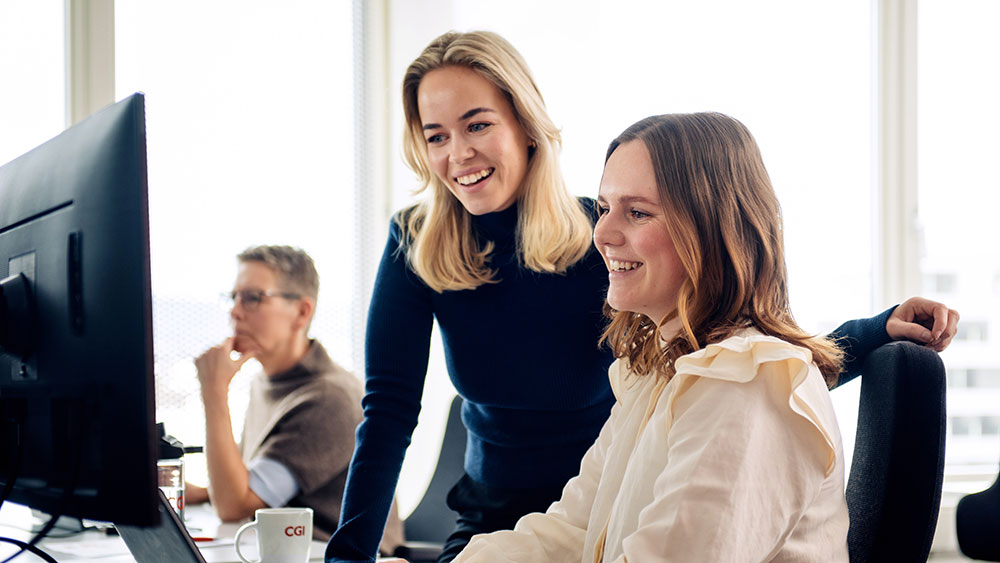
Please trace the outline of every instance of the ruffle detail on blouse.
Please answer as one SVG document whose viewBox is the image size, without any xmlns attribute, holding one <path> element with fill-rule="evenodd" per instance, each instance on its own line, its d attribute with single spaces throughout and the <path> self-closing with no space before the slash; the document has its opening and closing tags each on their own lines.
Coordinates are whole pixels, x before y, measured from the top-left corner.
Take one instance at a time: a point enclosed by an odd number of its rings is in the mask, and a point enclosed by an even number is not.
<svg viewBox="0 0 1000 563">
<path fill-rule="evenodd" d="M 823 396 L 829 393 L 818 367 L 813 364 L 811 351 L 774 337 L 764 335 L 751 329 L 677 359 L 675 363 L 676 372 L 672 382 L 675 392 L 670 395 L 670 407 L 683 390 L 690 386 L 690 377 L 704 377 L 741 383 L 755 379 L 760 372 L 760 367 L 765 364 L 783 364 L 784 369 L 775 370 L 775 376 L 788 376 L 790 392 L 788 403 L 792 410 L 815 427 L 825 441 L 828 458 L 826 476 L 830 475 L 835 466 L 837 446 L 829 428 L 836 428 L 836 422 L 831 413 L 822 406 L 829 400 Z M 812 370 L 816 371 L 815 377 L 809 382 L 809 375 Z"/>
<path fill-rule="evenodd" d="M 833 471 L 836 461 L 837 444 L 828 429 L 836 428 L 836 421 L 823 406 L 827 400 L 822 395 L 830 393 L 818 369 L 812 362 L 812 355 L 810 351 L 777 338 L 761 334 L 753 329 L 747 329 L 724 340 L 677 359 L 675 363 L 675 374 L 668 389 L 668 407 L 673 411 L 673 403 L 693 382 L 693 377 L 703 377 L 740 383 L 748 382 L 756 378 L 763 364 L 784 364 L 784 369 L 776 370 L 776 374 L 783 374 L 789 378 L 790 395 L 787 403 L 793 411 L 814 426 L 823 438 L 828 457 L 826 477 Z M 630 400 L 634 402 L 635 394 L 625 391 L 647 378 L 638 378 L 627 369 L 627 362 L 617 358 L 609 368 L 609 378 L 613 392 L 624 408 L 631 408 Z M 816 377 L 810 382 L 808 377 L 812 369 L 817 371 Z"/>
</svg>

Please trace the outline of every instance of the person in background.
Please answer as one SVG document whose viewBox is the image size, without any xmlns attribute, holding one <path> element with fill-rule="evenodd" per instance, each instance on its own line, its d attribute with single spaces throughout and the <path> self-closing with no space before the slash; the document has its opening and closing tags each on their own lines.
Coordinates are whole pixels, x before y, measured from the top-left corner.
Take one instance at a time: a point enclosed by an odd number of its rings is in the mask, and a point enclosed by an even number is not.
<svg viewBox="0 0 1000 563">
<path fill-rule="evenodd" d="M 565 186 L 558 162 L 561 138 L 525 61 L 512 45 L 494 32 L 448 33 L 435 38 L 408 68 L 403 79 L 404 154 L 427 197 L 394 216 L 375 284 L 368 317 L 364 411 L 345 491 L 341 523 L 327 545 L 326 562 L 372 561 L 390 509 L 403 458 L 417 420 L 428 359 L 432 325 L 438 322 L 451 381 L 464 400 L 462 418 L 468 431 L 465 474 L 449 493 L 447 503 L 457 514 L 456 527 L 438 561 L 450 562 L 475 534 L 510 528 L 526 513 L 543 511 L 560 496 L 566 482 L 580 471 L 580 460 L 597 438 L 616 400 L 606 374 L 614 356 L 610 349 L 598 345 L 605 323 L 602 309 L 609 282 L 604 260 L 591 244 L 596 211 L 593 199 L 572 197 Z M 834 333 L 845 354 L 845 379 L 857 375 L 868 353 L 892 339 L 911 338 L 941 351 L 956 333 L 957 314 L 937 302 L 913 298 L 872 318 L 848 322 Z"/>
<path fill-rule="evenodd" d="M 307 337 L 318 299 L 319 278 L 311 258 L 302 250 L 286 246 L 256 246 L 238 254 L 238 272 L 232 297 L 231 321 L 234 334 L 195 359 L 206 419 L 206 454 L 209 482 L 208 489 L 187 484 L 187 503 L 210 501 L 222 521 L 236 521 L 253 516 L 256 508 L 292 506 L 309 507 L 314 510 L 314 537 L 326 541 L 339 522 L 341 501 L 356 428 L 361 420 L 362 387 L 359 379 L 336 364 L 317 340 Z M 262 371 L 253 378 L 240 443 L 234 439 L 228 401 L 229 385 L 240 368 L 252 357 L 260 363 Z M 393 509 L 380 545 L 389 554 L 402 540 L 402 526 Z"/>
</svg>

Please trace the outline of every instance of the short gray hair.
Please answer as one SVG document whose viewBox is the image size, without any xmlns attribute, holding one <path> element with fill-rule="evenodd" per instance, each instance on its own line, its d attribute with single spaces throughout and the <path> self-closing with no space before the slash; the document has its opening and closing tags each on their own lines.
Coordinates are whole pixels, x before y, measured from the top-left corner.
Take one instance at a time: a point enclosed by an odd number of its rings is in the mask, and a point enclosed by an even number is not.
<svg viewBox="0 0 1000 563">
<path fill-rule="evenodd" d="M 294 292 L 306 297 L 310 297 L 314 302 L 318 300 L 319 278 L 313 260 L 306 252 L 298 248 L 282 245 L 261 245 L 248 248 L 236 256 L 240 263 L 259 262 L 269 267 L 278 274 L 279 282 L 282 286 L 281 290 Z"/>
</svg>

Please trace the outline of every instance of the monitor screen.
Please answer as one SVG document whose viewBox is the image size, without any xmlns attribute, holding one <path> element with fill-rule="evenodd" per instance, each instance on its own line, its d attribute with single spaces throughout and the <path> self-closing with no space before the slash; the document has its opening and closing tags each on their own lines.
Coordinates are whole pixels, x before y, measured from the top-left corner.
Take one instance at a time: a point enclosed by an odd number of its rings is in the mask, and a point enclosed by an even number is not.
<svg viewBox="0 0 1000 563">
<path fill-rule="evenodd" d="M 136 525 L 150 525 L 158 522 L 156 475 L 157 436 L 155 426 L 144 99 L 139 93 L 92 115 L 49 141 L 0 168 L 0 316 L 0 488 L 10 500 L 50 513 Z"/>
</svg>

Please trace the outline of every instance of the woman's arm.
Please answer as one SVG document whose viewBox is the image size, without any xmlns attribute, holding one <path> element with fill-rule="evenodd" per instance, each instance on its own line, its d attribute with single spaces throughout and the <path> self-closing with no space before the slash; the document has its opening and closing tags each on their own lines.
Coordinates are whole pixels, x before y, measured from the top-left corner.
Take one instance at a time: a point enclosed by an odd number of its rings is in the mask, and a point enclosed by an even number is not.
<svg viewBox="0 0 1000 563">
<path fill-rule="evenodd" d="M 927 346 L 939 352 L 946 349 L 957 332 L 959 317 L 958 312 L 950 309 L 943 304 L 919 297 L 912 297 L 901 304 L 889 309 L 874 317 L 849 321 L 843 324 L 828 336 L 834 339 L 845 352 L 844 370 L 837 384 L 838 386 L 851 380 L 861 373 L 861 369 L 867 356 L 877 348 L 893 340 L 910 340 Z"/>
<path fill-rule="evenodd" d="M 329 541 L 325 556 L 327 562 L 372 561 L 377 551 L 390 509 L 403 458 L 416 423 L 427 365 L 433 314 L 428 290 L 406 266 L 405 256 L 397 251 L 400 234 L 399 226 L 393 222 L 377 275 L 369 312 L 366 340 L 366 393 L 362 403 L 365 418 L 356 431 L 356 442 L 346 483 L 339 526 Z"/>
<path fill-rule="evenodd" d="M 899 306 L 895 306 L 871 318 L 851 320 L 844 323 L 828 335 L 828 338 L 833 339 L 844 352 L 844 369 L 837 383 L 838 386 L 851 380 L 861 373 L 861 369 L 865 359 L 874 350 L 892 340 L 885 328 L 889 318 Z"/>
<path fill-rule="evenodd" d="M 201 504 L 209 501 L 208 489 L 185 481 L 185 504 Z"/>
</svg>

